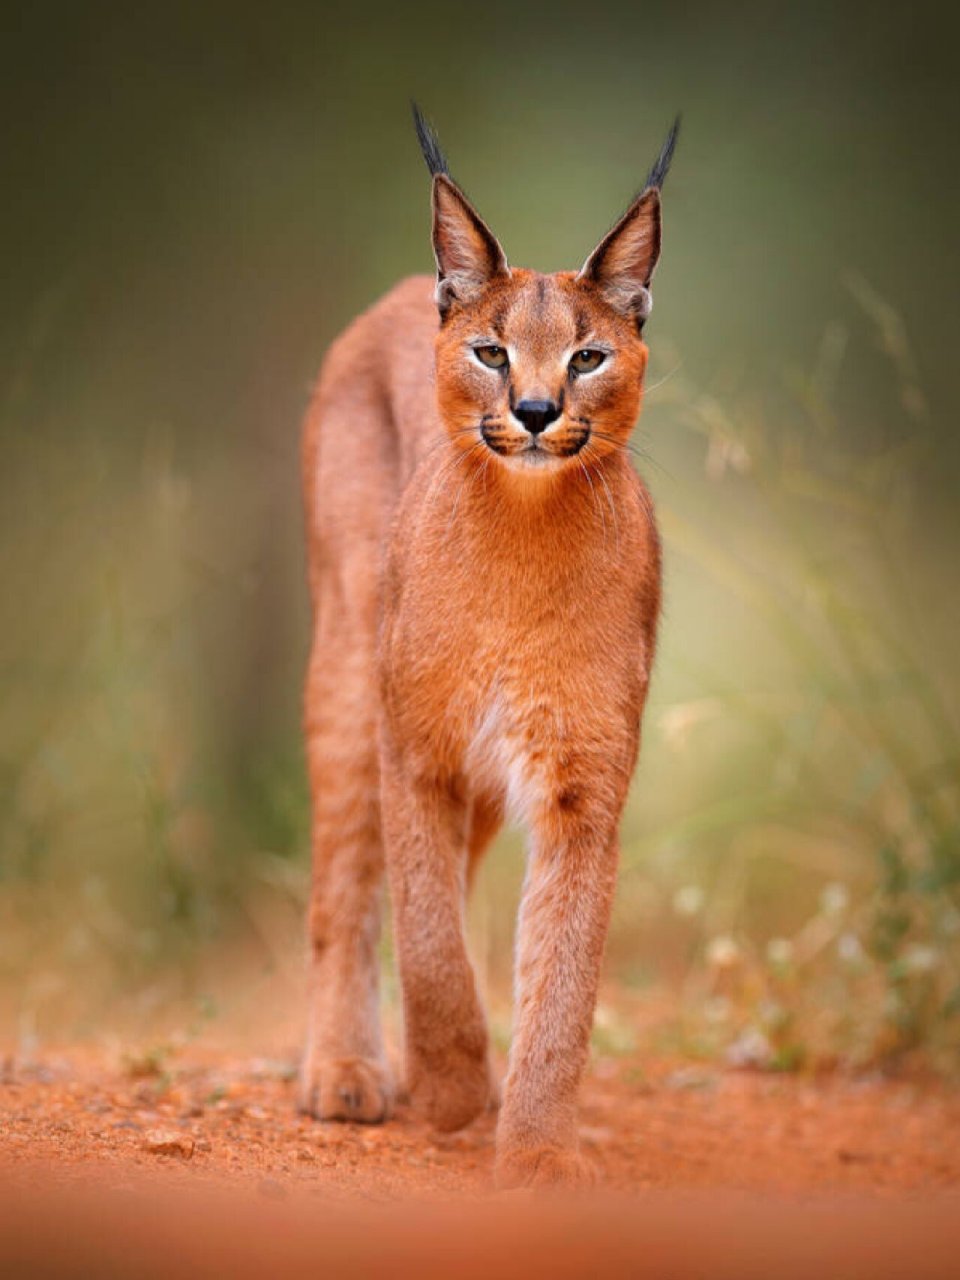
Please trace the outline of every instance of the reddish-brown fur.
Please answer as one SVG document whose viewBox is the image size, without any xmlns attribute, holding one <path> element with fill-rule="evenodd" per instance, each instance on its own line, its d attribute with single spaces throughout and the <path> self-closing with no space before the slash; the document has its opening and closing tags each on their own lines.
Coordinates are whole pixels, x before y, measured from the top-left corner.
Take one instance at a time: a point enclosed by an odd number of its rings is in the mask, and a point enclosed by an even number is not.
<svg viewBox="0 0 960 1280">
<path fill-rule="evenodd" d="M 497 1170 L 501 1185 L 571 1183 L 585 1174 L 577 1146 L 576 1095 L 585 1060 L 617 867 L 618 825 L 637 753 L 660 600 L 660 554 L 650 500 L 627 455 L 628 438 L 639 411 L 648 350 L 639 336 L 659 247 L 659 192 L 648 188 L 578 274 L 510 270 L 496 241 L 448 177 L 434 178 L 434 232 L 442 322 L 438 327 L 432 280 L 418 276 L 402 283 L 345 331 L 327 357 L 305 427 L 304 476 L 315 628 L 306 691 L 306 732 L 313 806 L 312 1011 L 302 1076 L 302 1105 L 319 1117 L 374 1121 L 387 1117 L 394 1094 L 379 1028 L 377 948 L 383 866 L 388 868 L 404 1006 L 406 1090 L 415 1105 L 441 1130 L 461 1127 L 496 1100 L 485 1021 L 463 937 L 464 900 L 472 870 L 508 813 L 529 831 L 529 859 L 518 928 L 514 1037 L 498 1123 Z M 532 436 L 510 410 L 519 400 L 559 401 L 563 411 L 542 435 Z M 571 371 L 571 356 L 584 348 L 608 353 L 600 368 L 583 375 Z M 488 368 L 470 348 L 478 344 L 507 354 L 507 368 Z"/>
</svg>

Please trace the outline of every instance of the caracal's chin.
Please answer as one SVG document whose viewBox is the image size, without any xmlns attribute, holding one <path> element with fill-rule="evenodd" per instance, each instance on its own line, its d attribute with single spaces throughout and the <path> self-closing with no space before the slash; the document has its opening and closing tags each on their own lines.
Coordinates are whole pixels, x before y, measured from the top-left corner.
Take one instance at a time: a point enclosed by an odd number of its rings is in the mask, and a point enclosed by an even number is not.
<svg viewBox="0 0 960 1280">
<path fill-rule="evenodd" d="M 546 475 L 555 473 L 575 463 L 581 450 L 566 453 L 554 452 L 542 446 L 525 448 L 509 454 L 491 449 L 500 464 L 512 471 L 530 475 Z"/>
</svg>

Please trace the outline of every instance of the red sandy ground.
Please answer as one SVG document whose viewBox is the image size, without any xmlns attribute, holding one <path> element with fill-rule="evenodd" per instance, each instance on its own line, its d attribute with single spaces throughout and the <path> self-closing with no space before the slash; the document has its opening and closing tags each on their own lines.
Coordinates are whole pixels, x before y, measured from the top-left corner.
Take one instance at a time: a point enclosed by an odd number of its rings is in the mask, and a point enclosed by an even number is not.
<svg viewBox="0 0 960 1280">
<path fill-rule="evenodd" d="M 48 1181 L 86 1180 L 94 1171 L 115 1186 L 146 1172 L 219 1184 L 248 1184 L 267 1196 L 282 1197 L 292 1191 L 352 1193 L 385 1200 L 418 1191 L 470 1196 L 487 1191 L 492 1171 L 493 1116 L 451 1137 L 435 1137 L 403 1107 L 383 1126 L 322 1124 L 296 1114 L 292 1063 L 188 1050 L 157 1063 L 130 1055 L 86 1051 L 47 1055 L 27 1065 L 8 1062 L 0 1081 L 0 1175 L 21 1169 Z M 960 1092 L 935 1083 L 757 1074 L 663 1062 L 638 1064 L 622 1058 L 597 1061 L 582 1091 L 581 1142 L 598 1167 L 604 1186 L 616 1191 L 723 1189 L 792 1193 L 844 1191 L 877 1194 L 960 1189 Z M 156 1154 L 160 1134 L 183 1140 L 180 1154 Z"/>
</svg>

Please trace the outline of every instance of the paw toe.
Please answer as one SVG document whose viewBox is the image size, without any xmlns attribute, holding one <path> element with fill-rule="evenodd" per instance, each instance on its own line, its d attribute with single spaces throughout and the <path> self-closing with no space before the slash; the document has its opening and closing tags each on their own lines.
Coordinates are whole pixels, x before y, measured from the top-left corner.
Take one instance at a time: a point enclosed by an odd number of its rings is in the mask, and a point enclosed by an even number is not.
<svg viewBox="0 0 960 1280">
<path fill-rule="evenodd" d="M 507 1151 L 497 1156 L 496 1183 L 501 1190 L 513 1190 L 524 1188 L 542 1190 L 580 1188 L 593 1186 L 597 1179 L 595 1166 L 577 1151 L 551 1146 L 542 1146 Z"/>
<path fill-rule="evenodd" d="M 471 1069 L 463 1069 L 449 1074 L 427 1073 L 411 1083 L 409 1089 L 410 1100 L 417 1111 L 426 1118 L 431 1127 L 441 1133 L 453 1132 L 467 1126 L 488 1108 L 491 1094 L 491 1086 L 485 1065 Z"/>
<path fill-rule="evenodd" d="M 318 1119 L 366 1123 L 380 1123 L 389 1116 L 392 1100 L 392 1091 L 387 1071 L 378 1063 L 361 1058 L 330 1059 L 321 1062 L 313 1073 L 313 1079 L 304 1082 L 301 1094 L 301 1109 Z"/>
</svg>

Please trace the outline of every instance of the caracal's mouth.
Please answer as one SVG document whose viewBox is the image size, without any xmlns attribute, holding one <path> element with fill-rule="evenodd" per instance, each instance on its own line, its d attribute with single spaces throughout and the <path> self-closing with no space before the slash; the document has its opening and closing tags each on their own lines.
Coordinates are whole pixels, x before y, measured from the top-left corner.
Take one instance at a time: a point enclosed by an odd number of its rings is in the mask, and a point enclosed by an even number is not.
<svg viewBox="0 0 960 1280">
<path fill-rule="evenodd" d="M 481 437 L 490 450 L 516 467 L 544 467 L 561 464 L 565 461 L 576 456 L 588 442 L 590 434 L 589 428 L 580 427 L 564 430 L 562 436 L 524 435 L 485 423 L 481 428 Z"/>
</svg>

